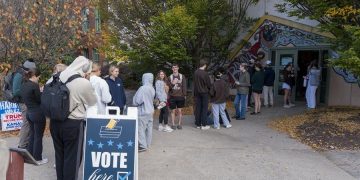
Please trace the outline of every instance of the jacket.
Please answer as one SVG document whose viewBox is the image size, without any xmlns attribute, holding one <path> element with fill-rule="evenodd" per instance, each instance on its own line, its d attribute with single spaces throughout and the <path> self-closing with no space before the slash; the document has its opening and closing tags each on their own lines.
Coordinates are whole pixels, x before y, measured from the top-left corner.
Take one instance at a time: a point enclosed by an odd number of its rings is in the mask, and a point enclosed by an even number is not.
<svg viewBox="0 0 360 180">
<path fill-rule="evenodd" d="M 313 68 L 311 69 L 310 70 L 310 71 L 308 75 L 308 80 L 310 85 L 313 86 L 318 86 L 320 83 L 320 73 L 321 71 L 319 69 Z"/>
<path fill-rule="evenodd" d="M 153 103 L 155 95 L 155 90 L 153 86 L 154 77 L 152 73 L 144 73 L 142 77 L 142 83 L 143 85 L 138 89 L 133 98 L 133 105 L 137 106 L 138 108 L 138 115 L 141 116 L 147 116 L 151 115 L 152 116 L 154 112 L 154 107 Z"/>
<path fill-rule="evenodd" d="M 66 85 L 70 92 L 69 96 L 70 102 L 70 106 L 69 111 L 72 111 L 68 117 L 70 119 L 81 120 L 85 119 L 86 115 L 86 106 L 94 106 L 97 101 L 95 92 L 89 80 L 82 78 L 77 78 L 72 81 L 66 84 Z M 78 56 L 60 75 L 60 80 L 65 83 L 73 74 L 78 74 L 84 77 L 86 73 L 90 73 L 91 69 L 90 67 L 88 72 L 83 72 L 83 67 L 88 66 L 92 67 L 88 59 L 82 56 Z"/>
<path fill-rule="evenodd" d="M 174 76 L 173 74 L 169 76 L 169 82 L 170 86 L 169 95 L 172 97 L 185 97 L 187 94 L 187 86 L 186 77 L 182 74 L 178 73 L 180 74 L 178 76 Z M 173 84 L 170 82 L 174 79 L 178 79 L 178 83 L 174 84 Z"/>
<path fill-rule="evenodd" d="M 90 78 L 90 82 L 95 91 L 97 99 L 97 105 L 96 103 L 97 109 L 97 113 L 100 114 L 106 114 L 106 108 L 107 104 L 111 102 L 112 98 L 111 94 L 110 93 L 109 87 L 106 81 L 103 79 L 95 75 L 92 75 Z"/>
<path fill-rule="evenodd" d="M 126 97 L 124 88 L 123 83 L 121 79 L 117 77 L 115 80 L 111 79 L 110 76 L 106 78 L 105 79 L 109 87 L 110 93 L 112 97 L 112 101 L 114 101 L 115 105 L 119 107 L 119 108 L 123 108 L 126 104 Z"/>
<path fill-rule="evenodd" d="M 251 86 L 250 81 L 250 74 L 246 71 L 244 72 L 240 72 L 239 78 L 237 82 L 235 82 L 237 90 L 237 93 L 240 94 L 248 94 L 249 92 L 249 87 Z"/>
<path fill-rule="evenodd" d="M 225 103 L 227 98 L 228 98 L 229 94 L 229 87 L 227 83 L 226 83 L 224 79 L 217 79 L 219 80 L 215 80 L 214 84 L 212 86 L 210 91 L 211 99 L 211 103 L 219 104 L 224 103 Z"/>
<path fill-rule="evenodd" d="M 194 74 L 194 95 L 201 94 L 209 93 L 211 87 L 211 83 L 210 78 L 208 74 L 205 70 L 199 69 L 197 69 Z"/>
<path fill-rule="evenodd" d="M 275 71 L 270 67 L 265 67 L 264 72 L 264 86 L 274 86 L 275 76 Z"/>
<path fill-rule="evenodd" d="M 14 98 L 15 101 L 21 103 L 23 103 L 23 101 L 21 97 L 21 88 L 24 81 L 23 79 L 24 79 L 25 70 L 21 67 L 19 67 L 16 71 L 13 79 L 12 86 L 12 91 Z"/>
<path fill-rule="evenodd" d="M 255 90 L 260 91 L 260 90 L 262 91 L 263 90 L 264 82 L 264 73 L 261 69 L 260 71 L 255 71 L 255 72 L 252 78 L 251 79 L 252 89 Z"/>
<path fill-rule="evenodd" d="M 165 90 L 165 86 L 166 84 L 165 82 L 161 80 L 157 80 L 155 84 L 156 96 L 157 100 L 158 98 L 160 102 L 167 102 L 167 99 L 168 95 Z"/>
</svg>

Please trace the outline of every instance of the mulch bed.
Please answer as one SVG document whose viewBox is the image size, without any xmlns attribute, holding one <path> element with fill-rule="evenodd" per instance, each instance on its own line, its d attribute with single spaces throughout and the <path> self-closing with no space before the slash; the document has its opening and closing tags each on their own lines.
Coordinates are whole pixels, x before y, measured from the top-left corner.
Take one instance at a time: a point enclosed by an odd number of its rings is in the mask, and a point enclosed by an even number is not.
<svg viewBox="0 0 360 180">
<path fill-rule="evenodd" d="M 269 126 L 281 132 L 288 133 L 292 137 L 310 146 L 316 150 L 322 151 L 338 149 L 339 150 L 360 150 L 360 108 L 342 107 L 329 107 L 307 112 L 303 114 L 284 118 L 273 121 L 269 124 Z"/>
</svg>

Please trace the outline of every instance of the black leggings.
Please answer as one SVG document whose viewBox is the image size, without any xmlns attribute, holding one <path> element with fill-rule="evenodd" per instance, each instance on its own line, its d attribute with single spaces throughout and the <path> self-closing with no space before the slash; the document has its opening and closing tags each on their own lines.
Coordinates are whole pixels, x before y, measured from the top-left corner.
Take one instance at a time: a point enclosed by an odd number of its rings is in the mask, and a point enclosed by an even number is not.
<svg viewBox="0 0 360 180">
<path fill-rule="evenodd" d="M 169 110 L 167 106 L 163 107 L 160 111 L 159 120 L 159 124 L 162 124 L 164 121 L 165 126 L 166 125 L 168 124 L 168 120 Z"/>
</svg>

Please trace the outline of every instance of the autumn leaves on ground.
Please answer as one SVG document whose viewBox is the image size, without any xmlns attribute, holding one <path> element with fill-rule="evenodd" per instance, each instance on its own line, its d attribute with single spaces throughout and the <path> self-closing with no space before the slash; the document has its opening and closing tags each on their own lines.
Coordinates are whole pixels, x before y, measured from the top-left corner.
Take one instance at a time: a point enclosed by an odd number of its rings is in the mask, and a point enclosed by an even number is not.
<svg viewBox="0 0 360 180">
<path fill-rule="evenodd" d="M 293 116 L 280 119 L 270 122 L 269 126 L 281 132 L 288 133 L 292 137 L 310 146 L 316 150 L 322 151 L 329 150 L 360 150 L 360 108 L 342 107 L 331 107 L 327 108 L 323 108 L 307 112 L 300 115 Z"/>
</svg>

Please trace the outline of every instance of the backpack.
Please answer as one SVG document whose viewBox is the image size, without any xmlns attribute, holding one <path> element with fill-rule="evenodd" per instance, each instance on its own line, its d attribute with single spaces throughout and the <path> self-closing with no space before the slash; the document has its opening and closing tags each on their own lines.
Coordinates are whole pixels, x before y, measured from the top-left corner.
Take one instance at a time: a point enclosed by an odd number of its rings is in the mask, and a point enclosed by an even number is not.
<svg viewBox="0 0 360 180">
<path fill-rule="evenodd" d="M 13 81 L 15 74 L 15 72 L 10 72 L 12 73 L 9 73 L 4 77 L 2 90 L 2 94 L 5 100 L 12 102 L 14 99 L 12 90 L 13 85 Z"/>
<path fill-rule="evenodd" d="M 50 118 L 51 120 L 56 121 L 64 121 L 67 119 L 71 112 L 73 112 L 77 107 L 77 106 L 73 109 L 70 112 L 70 92 L 66 85 L 68 83 L 77 78 L 78 78 L 82 77 L 78 74 L 73 75 L 69 77 L 69 78 L 65 83 L 61 82 L 60 77 L 60 73 L 58 73 L 53 76 L 53 80 L 49 83 L 44 86 L 44 88 L 43 92 L 41 96 L 41 106 L 46 116 Z"/>
</svg>

